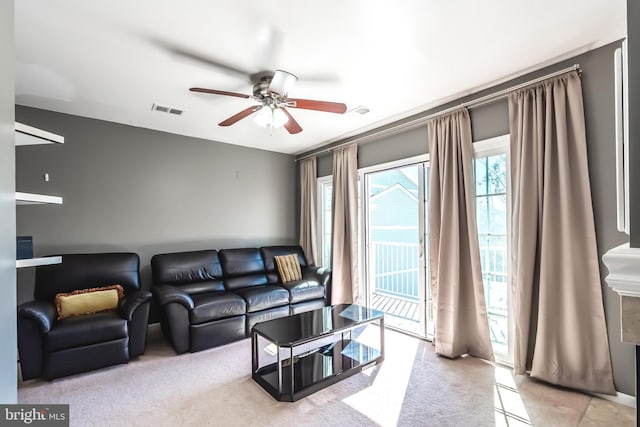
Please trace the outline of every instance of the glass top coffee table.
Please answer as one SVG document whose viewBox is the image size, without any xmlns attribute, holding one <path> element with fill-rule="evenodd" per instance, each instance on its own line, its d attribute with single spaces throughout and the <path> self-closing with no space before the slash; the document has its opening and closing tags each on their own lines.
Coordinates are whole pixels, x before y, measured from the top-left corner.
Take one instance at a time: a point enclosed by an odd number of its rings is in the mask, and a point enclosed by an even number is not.
<svg viewBox="0 0 640 427">
<path fill-rule="evenodd" d="M 258 323 L 252 327 L 252 378 L 277 400 L 293 402 L 359 372 L 364 368 L 384 360 L 384 319 L 383 312 L 362 306 L 344 304 L 324 308 Z M 379 328 L 379 337 L 375 334 L 377 343 L 365 342 L 354 335 L 366 336 L 370 339 L 372 334 L 362 332 L 367 328 Z"/>
</svg>

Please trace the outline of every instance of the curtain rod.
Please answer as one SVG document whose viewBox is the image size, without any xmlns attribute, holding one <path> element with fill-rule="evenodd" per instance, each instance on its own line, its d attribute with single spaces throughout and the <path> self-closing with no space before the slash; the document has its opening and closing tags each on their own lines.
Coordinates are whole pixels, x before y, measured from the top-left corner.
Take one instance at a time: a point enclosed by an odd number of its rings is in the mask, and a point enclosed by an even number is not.
<svg viewBox="0 0 640 427">
<path fill-rule="evenodd" d="M 573 71 L 577 71 L 581 74 L 581 70 L 579 64 L 574 65 L 557 71 L 487 95 L 440 111 L 426 116 L 420 117 L 410 121 L 398 124 L 389 128 L 382 129 L 374 133 L 356 138 L 350 141 L 326 148 L 317 149 L 307 154 L 296 159 L 296 161 L 302 160 L 319 154 L 332 151 L 335 149 L 354 144 L 365 143 L 374 140 L 374 138 L 398 133 L 403 130 L 407 130 L 421 125 L 434 118 L 462 108 L 471 108 L 490 103 L 506 97 L 512 92 Z"/>
</svg>

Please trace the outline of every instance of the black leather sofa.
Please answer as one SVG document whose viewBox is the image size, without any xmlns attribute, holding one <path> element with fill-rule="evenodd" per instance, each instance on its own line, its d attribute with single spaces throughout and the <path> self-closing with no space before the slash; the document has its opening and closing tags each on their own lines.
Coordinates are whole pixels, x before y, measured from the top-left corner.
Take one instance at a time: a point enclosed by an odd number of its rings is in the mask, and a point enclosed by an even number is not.
<svg viewBox="0 0 640 427">
<path fill-rule="evenodd" d="M 34 299 L 18 306 L 18 346 L 22 378 L 26 380 L 40 377 L 47 380 L 109 366 L 128 362 L 131 358 L 141 355 L 145 349 L 151 292 L 140 289 L 139 258 L 136 253 L 98 253 L 94 254 L 62 254 L 62 264 L 36 267 Z M 102 312 L 57 320 L 55 297 L 57 293 L 67 293 L 78 290 L 105 286 L 120 284 L 125 291 L 116 311 Z"/>
<path fill-rule="evenodd" d="M 259 248 L 243 248 L 172 253 L 155 255 L 151 260 L 153 283 L 152 292 L 159 307 L 162 332 L 177 353 L 194 352 L 221 345 L 247 337 L 254 323 L 326 306 L 330 300 L 331 274 L 329 269 L 316 268 L 308 264 L 301 246 L 267 246 Z M 302 280 L 283 284 L 280 278 L 274 256 L 296 253 L 302 272 Z"/>
</svg>

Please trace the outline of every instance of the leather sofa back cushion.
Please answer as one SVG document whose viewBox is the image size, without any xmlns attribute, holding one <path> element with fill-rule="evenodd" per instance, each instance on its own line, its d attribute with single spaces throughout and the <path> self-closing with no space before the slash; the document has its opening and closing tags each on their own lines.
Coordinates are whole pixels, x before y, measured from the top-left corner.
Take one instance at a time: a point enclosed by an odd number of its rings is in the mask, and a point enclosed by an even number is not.
<svg viewBox="0 0 640 427">
<path fill-rule="evenodd" d="M 209 282 L 209 286 L 213 284 L 215 289 L 210 288 L 206 291 L 224 290 L 222 283 L 217 283 L 222 277 L 222 270 L 217 250 L 203 250 L 201 251 L 195 251 L 176 253 L 160 254 L 152 257 L 151 262 L 153 282 L 157 284 L 182 285 L 188 284 L 198 286 L 196 282 Z M 185 289 L 188 293 L 192 293 L 189 290 Z"/>
<path fill-rule="evenodd" d="M 112 286 L 93 288 L 74 291 L 70 293 L 60 293 L 56 295 L 55 299 L 58 316 L 58 321 L 66 318 L 108 311 L 112 311 L 117 309 L 119 300 L 123 294 L 123 288 L 119 285 L 112 285 Z"/>
<path fill-rule="evenodd" d="M 275 257 L 291 254 L 296 254 L 298 257 L 298 261 L 302 269 L 307 268 L 307 262 L 302 247 L 298 245 L 283 245 L 279 246 L 266 246 L 259 248 L 264 261 L 265 268 L 268 273 L 277 272 L 277 267 L 275 261 Z"/>
<path fill-rule="evenodd" d="M 267 278 L 265 274 L 250 274 L 248 275 L 229 278 L 225 280 L 225 284 L 228 290 L 235 290 L 239 289 L 244 288 L 267 285 L 268 283 Z"/>
<path fill-rule="evenodd" d="M 219 280 L 209 280 L 207 281 L 199 281 L 178 285 L 177 286 L 178 288 L 191 295 L 195 295 L 214 292 L 223 292 L 226 290 L 224 286 L 223 281 Z"/>
<path fill-rule="evenodd" d="M 275 260 L 283 283 L 288 283 L 293 281 L 297 281 L 302 279 L 302 275 L 300 265 L 296 254 L 290 254 L 288 255 L 276 256 Z"/>
<path fill-rule="evenodd" d="M 268 281 L 271 284 L 281 283 L 281 278 L 275 261 L 275 257 L 294 253 L 298 256 L 298 261 L 302 270 L 304 270 L 307 266 L 306 258 L 300 245 L 276 245 L 272 246 L 266 246 L 259 248 L 265 264 L 265 269 L 267 273 Z"/>
<path fill-rule="evenodd" d="M 78 290 L 112 284 L 118 284 L 122 286 L 125 294 L 140 289 L 139 256 L 134 253 L 94 253 L 90 254 L 62 254 L 62 264 L 42 266 L 36 267 L 35 278 L 34 296 L 36 300 L 45 300 L 53 302 L 57 293 L 68 293 Z"/>
</svg>

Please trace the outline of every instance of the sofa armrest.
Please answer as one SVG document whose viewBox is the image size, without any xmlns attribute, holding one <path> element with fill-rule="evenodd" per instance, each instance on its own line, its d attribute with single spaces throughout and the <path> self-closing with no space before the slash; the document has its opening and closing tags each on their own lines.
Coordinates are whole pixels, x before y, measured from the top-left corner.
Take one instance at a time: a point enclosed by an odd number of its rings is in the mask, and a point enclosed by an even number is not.
<svg viewBox="0 0 640 427">
<path fill-rule="evenodd" d="M 20 305 L 17 311 L 17 329 L 18 347 L 20 360 L 22 379 L 26 380 L 41 377 L 43 366 L 43 353 L 45 338 L 54 326 L 57 316 L 57 311 L 53 303 L 45 300 L 33 300 Z"/>
<path fill-rule="evenodd" d="M 185 307 L 186 309 L 191 310 L 194 308 L 194 304 L 193 300 L 189 294 L 178 288 L 170 285 L 158 285 L 153 288 L 153 291 L 156 297 L 158 303 L 162 306 L 172 303 L 178 303 Z"/>
<path fill-rule="evenodd" d="M 190 335 L 189 330 L 190 326 L 189 313 L 194 307 L 194 302 L 190 295 L 177 287 L 164 284 L 153 286 L 154 297 L 159 305 L 161 313 L 161 323 L 165 336 L 170 342 L 175 351 L 179 354 L 187 352 L 190 347 Z"/>
<path fill-rule="evenodd" d="M 308 276 L 314 277 L 318 282 L 318 283 L 326 288 L 330 286 L 331 278 L 331 269 L 324 267 L 310 267 L 303 269 L 303 277 Z"/>
<path fill-rule="evenodd" d="M 129 332 L 129 358 L 133 358 L 143 354 L 146 344 L 146 337 L 149 313 L 152 296 L 151 292 L 147 290 L 138 290 L 130 293 L 120 300 L 118 310 L 120 315 L 127 320 Z"/>
<path fill-rule="evenodd" d="M 330 288 L 331 287 L 331 283 L 332 273 L 331 269 L 326 267 L 319 267 L 315 269 L 317 274 L 321 277 L 320 283 L 326 288 Z"/>
<path fill-rule="evenodd" d="M 119 314 L 128 321 L 131 322 L 136 311 L 140 307 L 150 302 L 152 295 L 150 291 L 144 290 L 137 290 L 137 291 L 130 293 L 120 300 L 118 307 Z"/>
<path fill-rule="evenodd" d="M 35 323 L 42 334 L 48 333 L 51 329 L 57 317 L 57 311 L 55 305 L 51 302 L 39 300 L 35 300 L 21 304 L 18 308 L 18 317 L 27 320 L 29 320 Z"/>
<path fill-rule="evenodd" d="M 325 287 L 325 305 L 332 305 L 332 269 L 324 267 L 318 269 L 321 270 L 322 278 L 322 282 Z"/>
<path fill-rule="evenodd" d="M 303 277 L 313 277 L 321 285 L 325 288 L 325 301 L 328 306 L 331 302 L 331 285 L 332 273 L 330 268 L 324 267 L 317 267 L 311 266 L 303 269 Z"/>
</svg>

